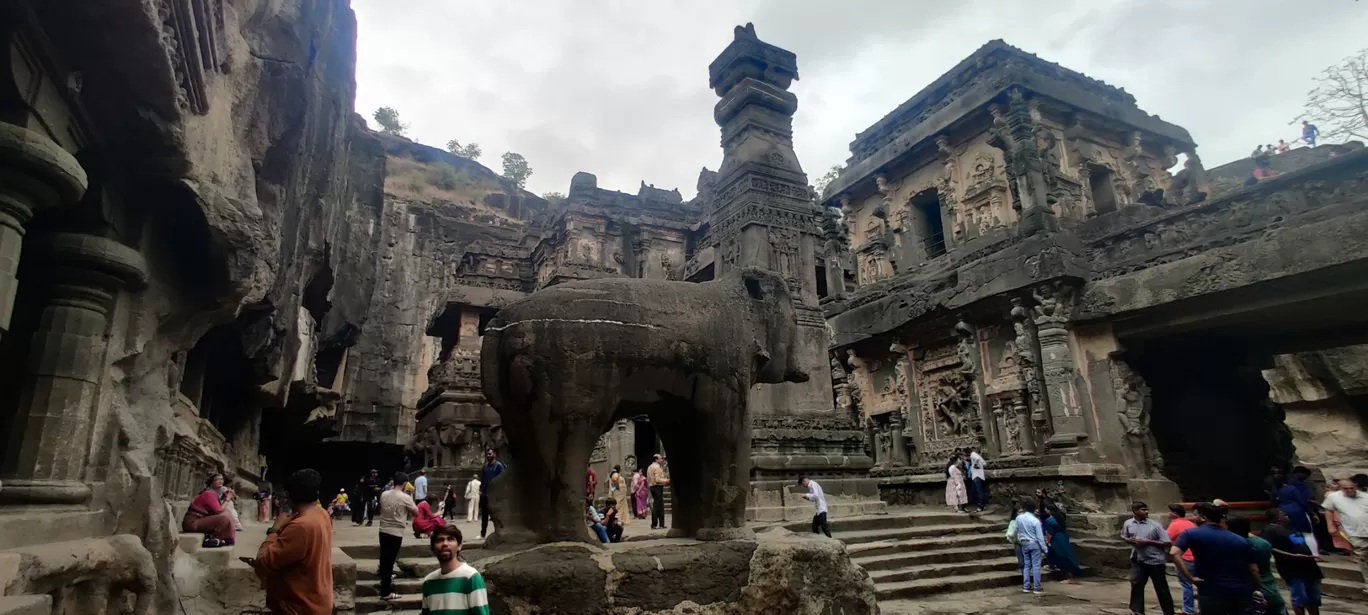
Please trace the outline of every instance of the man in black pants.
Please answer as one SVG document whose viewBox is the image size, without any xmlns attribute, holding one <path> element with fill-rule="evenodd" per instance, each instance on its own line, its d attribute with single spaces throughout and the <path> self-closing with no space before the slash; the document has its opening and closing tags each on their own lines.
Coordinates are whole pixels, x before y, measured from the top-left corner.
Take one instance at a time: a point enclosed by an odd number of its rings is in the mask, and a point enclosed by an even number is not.
<svg viewBox="0 0 1368 615">
<path fill-rule="evenodd" d="M 811 501 L 815 504 L 816 508 L 812 523 L 812 530 L 814 534 L 820 532 L 831 538 L 828 521 L 828 505 L 823 490 L 817 482 L 806 477 L 800 477 L 799 485 L 809 490 L 802 495 L 803 499 Z"/>
<path fill-rule="evenodd" d="M 497 460 L 497 455 L 495 450 L 491 448 L 485 451 L 486 462 L 480 472 L 479 501 L 479 513 L 481 525 L 480 535 L 482 539 L 486 537 L 490 518 L 490 514 L 488 506 L 489 498 L 489 490 L 494 479 L 502 473 L 505 468 L 503 464 Z"/>
<path fill-rule="evenodd" d="M 651 529 L 665 528 L 664 497 L 664 488 L 671 482 L 665 476 L 662 464 L 662 457 L 659 453 L 653 457 L 653 462 L 647 469 L 647 484 L 649 488 L 651 500 Z"/>
<path fill-rule="evenodd" d="M 417 508 L 411 497 L 404 490 L 404 485 L 409 481 L 405 472 L 396 472 L 390 489 L 382 493 L 379 499 L 379 530 L 380 552 L 379 572 L 381 584 L 380 593 L 384 600 L 396 600 L 401 597 L 392 591 L 393 569 L 402 545 L 403 536 L 409 530 L 411 518 L 417 514 Z"/>
</svg>

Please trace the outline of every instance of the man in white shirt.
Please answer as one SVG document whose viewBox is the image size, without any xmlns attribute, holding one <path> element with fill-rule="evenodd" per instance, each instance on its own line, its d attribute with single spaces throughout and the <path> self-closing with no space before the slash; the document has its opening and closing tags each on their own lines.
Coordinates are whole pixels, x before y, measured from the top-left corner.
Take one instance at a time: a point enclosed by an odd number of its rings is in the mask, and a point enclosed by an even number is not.
<svg viewBox="0 0 1368 615">
<path fill-rule="evenodd" d="M 986 475 L 986 460 L 981 456 L 978 445 L 970 448 L 969 461 L 972 490 L 971 502 L 976 506 L 978 511 L 983 511 L 987 504 L 987 497 L 985 485 Z"/>
<path fill-rule="evenodd" d="M 1346 536 L 1352 547 L 1365 581 L 1365 593 L 1368 593 L 1368 495 L 1359 492 L 1356 483 L 1351 480 L 1342 480 L 1338 482 L 1340 490 L 1328 493 L 1323 504 L 1324 510 L 1336 513 L 1336 529 Z"/>
<path fill-rule="evenodd" d="M 805 499 L 811 501 L 815 504 L 815 512 L 812 523 L 812 533 L 824 533 L 829 539 L 831 535 L 828 523 L 828 506 L 824 492 L 817 481 L 802 476 L 799 480 L 799 485 L 809 490 L 801 496 Z"/>
<path fill-rule="evenodd" d="M 378 510 L 380 549 L 379 573 L 381 582 L 381 597 L 387 601 L 400 599 L 400 595 L 392 591 L 393 570 L 402 546 L 403 536 L 409 528 L 410 518 L 417 515 L 417 508 L 413 500 L 404 490 L 404 485 L 409 481 L 405 472 L 397 472 L 394 477 L 389 488 L 380 495 Z"/>
<path fill-rule="evenodd" d="M 414 495 L 415 502 L 421 502 L 426 500 L 428 492 L 428 480 L 423 469 L 418 470 L 418 477 L 414 481 L 415 492 Z"/>
<path fill-rule="evenodd" d="M 464 493 L 466 502 L 467 522 L 475 522 L 479 510 L 481 482 L 478 473 L 467 485 Z"/>
</svg>

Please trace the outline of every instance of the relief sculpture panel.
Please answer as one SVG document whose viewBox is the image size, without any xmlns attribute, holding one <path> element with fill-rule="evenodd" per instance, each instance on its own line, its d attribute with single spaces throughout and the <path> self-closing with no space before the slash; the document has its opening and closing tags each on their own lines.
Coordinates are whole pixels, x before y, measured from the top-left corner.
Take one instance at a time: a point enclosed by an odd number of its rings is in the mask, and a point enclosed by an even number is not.
<svg viewBox="0 0 1368 615">
<path fill-rule="evenodd" d="M 979 444 L 978 408 L 972 372 L 966 370 L 960 345 L 952 343 L 930 349 L 913 361 L 913 380 L 920 403 L 920 419 L 924 444 L 919 453 L 924 462 L 941 461 L 956 448 Z"/>
</svg>

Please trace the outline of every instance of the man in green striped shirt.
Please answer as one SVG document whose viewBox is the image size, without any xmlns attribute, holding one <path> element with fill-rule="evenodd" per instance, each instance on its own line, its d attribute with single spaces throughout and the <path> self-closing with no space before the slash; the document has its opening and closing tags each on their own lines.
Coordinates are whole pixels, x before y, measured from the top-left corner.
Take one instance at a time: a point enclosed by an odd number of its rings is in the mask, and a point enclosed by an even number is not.
<svg viewBox="0 0 1368 615">
<path fill-rule="evenodd" d="M 474 568 L 458 559 L 462 541 L 462 534 L 454 523 L 435 529 L 430 538 L 432 552 L 439 561 L 440 568 L 426 576 L 422 583 L 422 615 L 490 615 L 487 591 L 482 577 Z"/>
</svg>

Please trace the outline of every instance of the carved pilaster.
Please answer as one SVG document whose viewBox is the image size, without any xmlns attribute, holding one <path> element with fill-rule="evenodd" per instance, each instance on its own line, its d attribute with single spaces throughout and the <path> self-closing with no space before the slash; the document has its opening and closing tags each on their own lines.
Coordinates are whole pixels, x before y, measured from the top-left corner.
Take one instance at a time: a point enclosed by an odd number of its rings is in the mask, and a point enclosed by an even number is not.
<svg viewBox="0 0 1368 615">
<path fill-rule="evenodd" d="M 1014 323 L 1015 337 L 1014 343 L 1018 354 L 1017 363 L 1026 386 L 1026 396 L 1020 399 L 1015 407 L 1020 416 L 1022 436 L 1021 450 L 1024 455 L 1035 454 L 1037 440 L 1049 432 L 1049 410 L 1041 382 L 1039 345 L 1029 311 L 1021 297 L 1013 297 L 1010 315 Z"/>
<path fill-rule="evenodd" d="M 1057 280 L 1033 288 L 1034 301 L 1033 315 L 1040 352 L 1042 380 L 1051 420 L 1052 444 L 1064 445 L 1075 444 L 1086 435 L 1086 427 L 1083 419 L 1076 371 L 1069 343 L 1069 322 L 1075 299 L 1075 287 L 1061 280 Z"/>
<path fill-rule="evenodd" d="M 4 487 L 0 494 L 0 503 L 82 503 L 91 493 L 84 481 L 90 448 L 90 431 L 99 382 L 105 370 L 104 349 L 107 317 L 120 290 L 128 286 L 139 287 L 146 283 L 146 268 L 139 252 L 109 239 L 83 234 L 51 234 L 34 238 L 27 255 L 33 262 L 25 267 L 24 279 L 42 288 L 44 305 L 20 376 L 20 398 L 4 461 Z"/>
<path fill-rule="evenodd" d="M 80 199 L 87 187 L 87 175 L 76 160 L 58 144 L 43 135 L 12 124 L 0 123 L 0 335 L 8 332 L 17 288 L 17 274 L 24 234 L 24 226 L 38 209 L 72 203 Z"/>
<path fill-rule="evenodd" d="M 1023 91 L 1016 87 L 1008 92 L 1008 103 L 1006 109 L 993 114 L 1000 144 L 1008 155 L 1008 173 L 1021 205 L 1020 232 L 1024 235 L 1058 230 L 1058 220 L 1048 205 L 1044 171 L 1045 167 L 1036 144 L 1036 124 Z"/>
<path fill-rule="evenodd" d="M 891 444 L 891 454 L 890 465 L 906 465 L 908 456 L 905 443 L 904 424 L 903 417 L 900 412 L 896 412 L 889 415 L 889 428 Z"/>
</svg>

